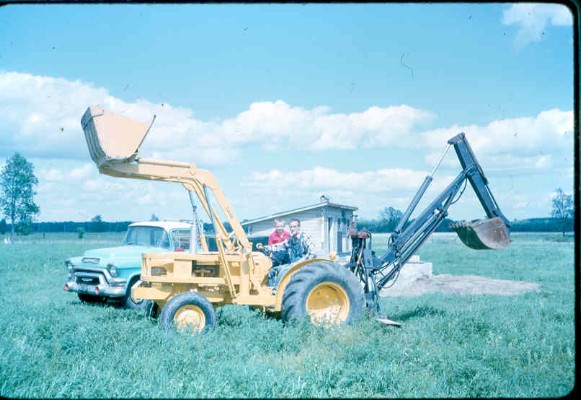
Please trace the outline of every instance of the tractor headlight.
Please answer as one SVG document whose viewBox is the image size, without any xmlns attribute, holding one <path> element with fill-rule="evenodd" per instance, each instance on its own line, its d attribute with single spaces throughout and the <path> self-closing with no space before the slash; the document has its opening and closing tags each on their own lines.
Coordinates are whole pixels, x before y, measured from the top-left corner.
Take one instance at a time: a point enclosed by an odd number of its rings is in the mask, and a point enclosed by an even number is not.
<svg viewBox="0 0 581 400">
<path fill-rule="evenodd" d="M 151 275 L 154 276 L 165 276 L 167 275 L 167 271 L 166 268 L 162 267 L 152 267 L 151 270 Z"/>
<path fill-rule="evenodd" d="M 107 267 L 107 269 L 112 277 L 117 277 L 118 275 L 117 267 L 116 266 L 112 264 L 108 264 Z"/>
</svg>

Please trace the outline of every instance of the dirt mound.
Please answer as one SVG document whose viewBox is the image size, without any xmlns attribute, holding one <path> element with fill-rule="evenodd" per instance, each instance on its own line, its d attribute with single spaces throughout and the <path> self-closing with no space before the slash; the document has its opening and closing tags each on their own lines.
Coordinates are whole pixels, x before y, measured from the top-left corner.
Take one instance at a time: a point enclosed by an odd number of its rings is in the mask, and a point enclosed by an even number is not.
<svg viewBox="0 0 581 400">
<path fill-rule="evenodd" d="M 390 288 L 385 288 L 380 292 L 380 296 L 416 296 L 428 293 L 441 292 L 459 294 L 484 294 L 507 295 L 513 295 L 531 291 L 535 291 L 539 289 L 539 284 L 528 282 L 507 280 L 493 279 L 475 275 L 459 275 L 441 274 L 428 277 L 423 277 L 408 285 Z"/>
</svg>

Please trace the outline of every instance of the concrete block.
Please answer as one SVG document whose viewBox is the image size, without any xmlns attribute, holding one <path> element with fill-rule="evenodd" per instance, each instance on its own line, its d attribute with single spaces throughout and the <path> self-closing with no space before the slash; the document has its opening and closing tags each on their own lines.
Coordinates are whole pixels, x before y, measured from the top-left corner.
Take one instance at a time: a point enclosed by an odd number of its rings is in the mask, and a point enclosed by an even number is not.
<svg viewBox="0 0 581 400">
<path fill-rule="evenodd" d="M 413 255 L 401 269 L 398 277 L 394 284 L 388 283 L 380 293 L 380 297 L 385 290 L 396 290 L 400 291 L 413 286 L 418 280 L 422 280 L 429 279 L 432 275 L 432 263 L 421 261 L 419 256 Z"/>
</svg>

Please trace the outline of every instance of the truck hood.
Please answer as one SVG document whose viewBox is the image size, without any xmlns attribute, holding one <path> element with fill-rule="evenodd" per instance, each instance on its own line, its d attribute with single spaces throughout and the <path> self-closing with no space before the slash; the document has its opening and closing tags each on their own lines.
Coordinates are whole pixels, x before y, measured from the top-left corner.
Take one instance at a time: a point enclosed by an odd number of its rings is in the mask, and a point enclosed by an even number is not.
<svg viewBox="0 0 581 400">
<path fill-rule="evenodd" d="M 115 262 L 113 263 L 118 266 L 122 266 L 127 263 L 134 263 L 136 259 L 140 261 L 142 253 L 146 252 L 153 253 L 167 252 L 171 250 L 158 247 L 132 245 L 130 246 L 123 246 L 104 248 L 94 249 L 85 251 L 82 258 L 98 258 L 101 265 L 106 265 L 110 260 Z"/>
</svg>

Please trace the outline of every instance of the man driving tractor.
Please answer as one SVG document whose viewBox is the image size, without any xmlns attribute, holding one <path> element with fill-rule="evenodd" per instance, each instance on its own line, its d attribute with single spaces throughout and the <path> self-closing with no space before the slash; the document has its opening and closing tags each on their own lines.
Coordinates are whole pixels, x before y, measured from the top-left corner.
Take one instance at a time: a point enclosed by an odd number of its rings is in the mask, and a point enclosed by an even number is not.
<svg viewBox="0 0 581 400">
<path fill-rule="evenodd" d="M 310 236 L 306 233 L 301 231 L 300 220 L 294 218 L 289 220 L 290 237 L 282 242 L 264 246 L 261 243 L 257 244 L 257 249 L 272 257 L 273 259 L 273 265 L 268 274 L 269 282 L 269 286 L 276 286 L 278 283 L 278 277 L 282 275 L 292 264 L 300 260 L 305 260 L 317 257 L 314 251 L 315 247 Z M 278 264 L 274 262 L 282 259 L 281 253 L 288 256 L 284 258 L 289 264 Z"/>
</svg>

